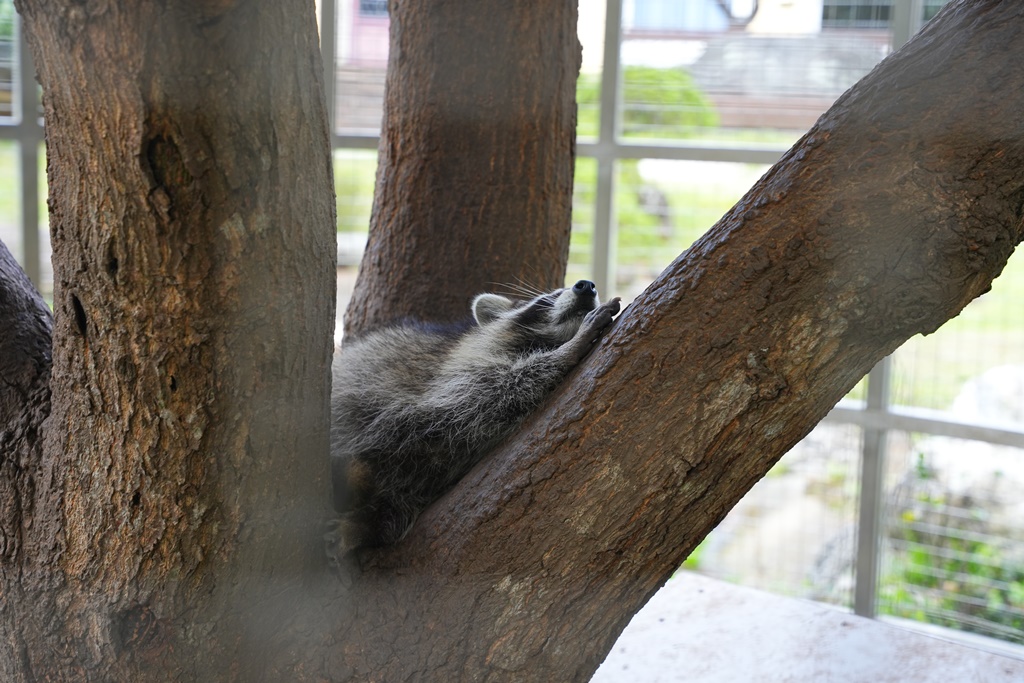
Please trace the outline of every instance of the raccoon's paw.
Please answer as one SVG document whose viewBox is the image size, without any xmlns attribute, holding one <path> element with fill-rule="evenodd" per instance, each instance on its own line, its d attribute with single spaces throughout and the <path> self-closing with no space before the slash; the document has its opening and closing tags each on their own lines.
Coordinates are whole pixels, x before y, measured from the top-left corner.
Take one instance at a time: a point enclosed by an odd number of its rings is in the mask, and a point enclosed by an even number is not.
<svg viewBox="0 0 1024 683">
<path fill-rule="evenodd" d="M 600 332 L 610 324 L 613 318 L 620 311 L 620 297 L 614 297 L 588 313 L 584 319 L 581 329 L 592 340 L 596 338 Z"/>
</svg>

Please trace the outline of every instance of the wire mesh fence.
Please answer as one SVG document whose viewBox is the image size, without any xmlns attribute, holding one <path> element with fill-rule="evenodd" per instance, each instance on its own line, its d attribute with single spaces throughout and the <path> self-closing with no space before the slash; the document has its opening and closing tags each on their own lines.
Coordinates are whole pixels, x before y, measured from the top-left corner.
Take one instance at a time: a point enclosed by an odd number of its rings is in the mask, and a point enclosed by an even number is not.
<svg viewBox="0 0 1024 683">
<path fill-rule="evenodd" d="M 1024 518 L 1021 514 L 1024 489 L 1024 450 L 975 441 L 918 434 L 893 433 L 890 438 L 890 469 L 879 587 L 880 613 L 1024 644 Z"/>
</svg>

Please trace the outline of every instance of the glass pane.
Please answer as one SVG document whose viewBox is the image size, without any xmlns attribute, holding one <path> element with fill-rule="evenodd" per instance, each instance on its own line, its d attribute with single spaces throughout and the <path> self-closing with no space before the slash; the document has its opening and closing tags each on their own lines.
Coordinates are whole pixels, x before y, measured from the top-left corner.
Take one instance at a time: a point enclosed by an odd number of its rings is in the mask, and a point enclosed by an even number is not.
<svg viewBox="0 0 1024 683">
<path fill-rule="evenodd" d="M 389 21 L 385 2 L 374 0 L 338 0 L 337 6 L 335 84 L 335 129 L 338 134 L 377 135 L 380 129 L 388 50 Z"/>
<path fill-rule="evenodd" d="M 922 19 L 925 21 L 929 20 L 936 15 L 942 7 L 949 0 L 923 0 L 922 5 Z"/>
<path fill-rule="evenodd" d="M 377 160 L 377 151 L 340 149 L 334 151 L 334 177 L 336 197 L 338 242 L 336 341 L 340 341 L 342 329 L 341 320 L 352 294 L 358 269 L 366 242 L 373 197 Z"/>
<path fill-rule="evenodd" d="M 583 140 L 591 140 L 598 138 L 600 123 L 600 83 L 601 75 L 600 71 L 594 72 L 581 71 L 577 81 L 577 138 Z"/>
<path fill-rule="evenodd" d="M 1024 430 L 1024 318 L 1021 314 L 1021 303 L 1024 299 L 1024 255 L 1016 252 L 993 284 L 992 290 L 969 304 L 960 315 L 945 324 L 934 335 L 913 337 L 894 354 L 893 402 L 902 405 L 950 411 L 957 419 L 982 422 L 997 421 Z"/>
<path fill-rule="evenodd" d="M 604 0 L 580 0 L 578 7 L 578 23 L 577 32 L 582 48 L 582 63 L 577 85 L 577 136 L 582 139 L 592 139 L 597 137 L 600 123 L 600 108 L 599 101 L 603 62 L 604 40 L 605 5 Z"/>
<path fill-rule="evenodd" d="M 683 567 L 709 576 L 788 595 L 814 599 L 849 607 L 852 603 L 853 576 L 861 430 L 853 426 L 828 424 L 819 426 L 776 464 L 766 477 L 756 484 L 687 560 Z"/>
<path fill-rule="evenodd" d="M 889 29 L 893 14 L 893 3 L 889 0 L 824 0 L 822 11 L 822 27 L 826 29 Z M 930 20 L 948 0 L 921 0 L 921 22 Z"/>
<path fill-rule="evenodd" d="M 573 283 L 580 279 L 590 279 L 594 278 L 593 267 L 593 239 L 596 192 L 597 160 L 590 158 L 578 158 L 576 162 L 574 182 L 574 192 L 572 202 L 572 222 L 569 255 L 566 278 L 566 283 Z M 602 300 L 608 299 L 610 293 L 600 292 Z"/>
<path fill-rule="evenodd" d="M 364 235 L 368 230 L 373 198 L 377 161 L 377 151 L 371 150 L 337 149 L 334 153 L 334 180 L 336 193 L 338 233 L 360 233 Z"/>
<path fill-rule="evenodd" d="M 858 402 L 858 405 L 863 406 L 863 402 L 867 400 L 867 375 L 865 375 L 842 400 L 847 401 L 853 401 Z"/>
<path fill-rule="evenodd" d="M 767 170 L 767 166 L 751 164 L 644 159 L 640 160 L 620 160 L 616 166 L 615 199 L 614 203 L 617 219 L 616 293 L 628 301 L 641 292 L 666 266 L 716 222 Z"/>
<path fill-rule="evenodd" d="M 838 8 L 829 8 L 824 15 L 816 3 L 756 3 L 752 2 L 680 3 L 673 0 L 635 0 L 624 7 L 622 31 L 622 99 L 621 134 L 625 139 L 652 138 L 734 144 L 738 146 L 753 143 L 787 147 L 809 128 L 840 94 L 864 75 L 888 52 L 890 40 L 886 7 L 871 8 L 873 30 L 851 32 L 823 30 L 823 20 Z"/>
<path fill-rule="evenodd" d="M 824 0 L 822 12 L 822 27 L 828 29 L 888 29 L 891 16 L 891 3 L 887 0 Z"/>
<path fill-rule="evenodd" d="M 21 214 L 20 201 L 20 168 L 17 142 L 0 140 L 0 239 L 19 263 L 23 263 L 24 255 L 23 238 L 20 218 Z"/>
<path fill-rule="evenodd" d="M 47 163 L 46 158 L 45 144 L 40 144 L 38 150 L 38 198 L 38 221 L 41 277 L 40 290 L 45 299 L 52 304 L 53 282 L 52 250 L 50 236 L 47 201 L 48 193 L 48 186 L 46 174 Z"/>
<path fill-rule="evenodd" d="M 973 441 L 915 434 L 895 433 L 889 439 L 890 461 L 879 592 L 879 609 L 881 613 L 1024 644 L 1024 520 L 1020 513 L 1020 501 L 1024 499 L 1024 450 Z"/>
<path fill-rule="evenodd" d="M 17 47 L 17 18 L 12 0 L 0 0 L 0 123 L 5 119 L 13 119 L 16 115 L 16 95 L 19 58 Z"/>
</svg>

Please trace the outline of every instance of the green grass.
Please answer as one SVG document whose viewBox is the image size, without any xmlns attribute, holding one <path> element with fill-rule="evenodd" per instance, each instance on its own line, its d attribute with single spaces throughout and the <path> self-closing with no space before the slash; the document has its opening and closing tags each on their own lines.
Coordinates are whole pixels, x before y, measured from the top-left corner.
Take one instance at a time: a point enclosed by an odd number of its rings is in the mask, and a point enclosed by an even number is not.
<svg viewBox="0 0 1024 683">
<path fill-rule="evenodd" d="M 622 74 L 622 134 L 629 137 L 675 139 L 687 139 L 702 129 L 717 128 L 718 116 L 709 100 L 700 90 L 688 72 L 683 69 L 661 69 L 639 66 L 624 66 Z M 599 108 L 600 74 L 582 73 L 577 80 L 578 121 L 577 134 L 581 137 L 596 137 L 599 129 Z"/>
<path fill-rule="evenodd" d="M 365 232 L 368 228 L 372 204 L 377 163 L 377 152 L 372 150 L 361 150 L 339 149 L 334 151 L 334 179 L 337 207 L 337 227 L 339 232 Z"/>
<path fill-rule="evenodd" d="M 12 141 L 0 141 L 0 219 L 5 223 L 11 222 L 18 223 L 20 214 L 20 171 L 18 163 L 18 151 L 17 144 Z"/>
<path fill-rule="evenodd" d="M 788 148 L 802 135 L 801 131 L 754 128 L 720 128 L 718 113 L 710 99 L 706 97 L 686 70 L 681 68 L 662 69 L 639 66 L 625 66 L 622 75 L 622 98 L 619 135 L 625 140 L 664 141 L 670 144 L 681 141 L 710 143 L 736 146 L 754 144 Z M 580 139 L 589 140 L 598 137 L 600 118 L 599 103 L 601 73 L 581 73 L 577 82 L 578 123 L 577 134 Z"/>
<path fill-rule="evenodd" d="M 902 514 L 901 524 L 892 526 L 891 534 L 897 542 L 879 580 L 879 608 L 882 613 L 996 637 L 1024 645 L 1024 563 L 1013 541 L 996 538 L 986 527 L 987 511 L 979 505 L 967 516 L 952 516 L 942 512 L 950 506 L 959 507 L 960 501 L 951 500 L 948 493 L 935 497 L 921 492 Z"/>
</svg>

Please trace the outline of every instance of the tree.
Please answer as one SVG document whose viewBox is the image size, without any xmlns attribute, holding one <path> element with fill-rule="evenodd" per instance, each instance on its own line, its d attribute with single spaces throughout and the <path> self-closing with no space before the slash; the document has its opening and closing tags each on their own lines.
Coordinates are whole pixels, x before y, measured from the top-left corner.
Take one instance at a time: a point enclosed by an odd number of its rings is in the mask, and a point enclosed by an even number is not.
<svg viewBox="0 0 1024 683">
<path fill-rule="evenodd" d="M 334 271 L 333 214 L 328 138 L 314 17 L 306 3 L 91 3 L 19 2 L 44 93 L 55 283 L 51 370 L 48 312 L 5 258 L 3 290 L 13 302 L 4 326 L 18 336 L 17 399 L 4 400 L 1 495 L 4 500 L 0 677 L 4 680 L 181 680 L 258 679 L 268 633 L 301 628 L 316 612 L 281 613 L 281 605 L 305 600 L 304 583 L 322 575 L 322 547 L 316 527 L 327 501 L 326 425 Z"/>
<path fill-rule="evenodd" d="M 18 5 L 33 43 L 45 100 L 56 279 L 51 364 L 49 315 L 6 252 L 0 252 L 0 317 L 6 331 L 0 362 L 0 541 L 0 672 L 5 680 L 586 680 L 626 622 L 745 491 L 879 359 L 915 332 L 933 330 L 988 287 L 1024 233 L 1023 75 L 1017 67 L 1024 10 L 996 0 L 954 2 L 914 40 L 850 91 L 722 220 L 633 303 L 581 367 L 536 416 L 422 517 L 407 541 L 392 549 L 364 552 L 338 578 L 328 572 L 318 544 L 327 498 L 325 444 L 331 218 L 327 136 L 310 8 L 268 1 L 167 7 L 148 0 L 126 6 L 26 1 Z M 490 125 L 466 119 L 467 109 L 522 95 L 516 86 L 446 99 L 432 64 L 484 17 L 523 29 L 479 63 L 525 64 L 540 48 L 574 81 L 573 11 L 554 1 L 509 10 L 495 0 L 468 19 L 444 3 L 393 3 L 392 60 L 375 223 L 352 323 L 366 326 L 395 313 L 454 314 L 456 297 L 494 281 L 561 277 L 549 251 L 532 261 L 515 229 L 493 229 L 477 241 L 478 226 L 528 224 L 567 220 L 563 171 L 572 152 L 566 83 L 545 86 L 555 105 L 505 109 L 522 130 L 510 148 Z M 400 234 L 437 260 L 421 263 L 457 274 L 419 280 L 403 265 Z M 400 278 L 401 300 L 382 297 L 381 268 Z M 430 233 L 447 221 L 463 241 L 438 245 Z M 541 157 L 526 153 L 533 139 L 547 139 L 557 152 Z M 484 257 L 483 248 L 523 259 L 506 264 Z M 412 93 L 427 86 L 439 88 L 421 102 Z M 398 116 L 405 98 L 416 115 Z"/>
<path fill-rule="evenodd" d="M 528 282 L 545 290 L 561 286 L 568 254 L 575 143 L 575 88 L 582 52 L 576 36 L 576 4 L 559 0 L 544 0 L 527 9 L 498 0 L 467 4 L 455 2 L 402 3 L 391 8 L 391 40 L 378 171 L 369 242 L 345 325 L 349 333 L 411 314 L 434 320 L 457 320 L 467 316 L 466 296 L 492 289 L 496 283 Z M 458 49 L 437 50 L 438 40 L 459 45 Z"/>
</svg>

